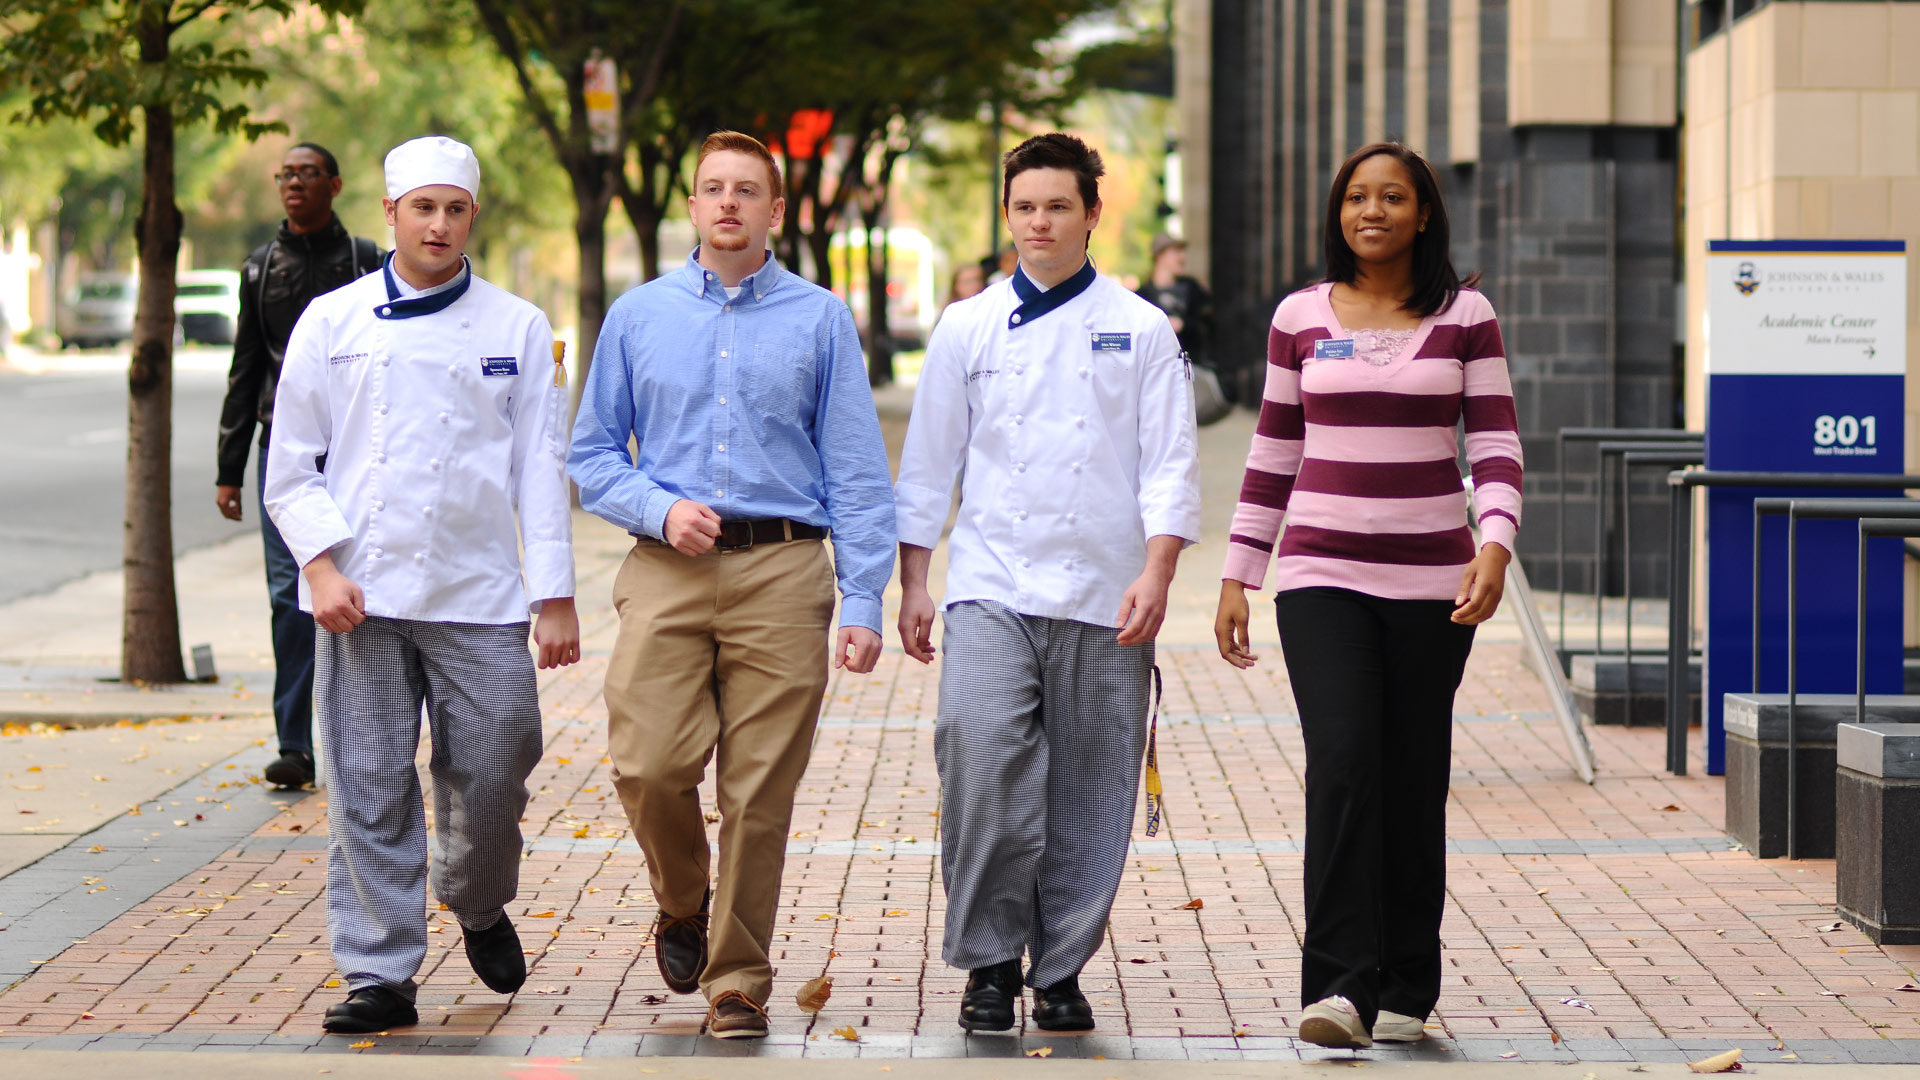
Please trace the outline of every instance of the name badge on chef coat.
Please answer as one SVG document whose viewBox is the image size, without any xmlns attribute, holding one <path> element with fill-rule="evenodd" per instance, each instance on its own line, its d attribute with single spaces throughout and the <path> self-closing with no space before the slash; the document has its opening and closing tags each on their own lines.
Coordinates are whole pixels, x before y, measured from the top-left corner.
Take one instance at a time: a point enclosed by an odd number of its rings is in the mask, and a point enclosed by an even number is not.
<svg viewBox="0 0 1920 1080">
<path fill-rule="evenodd" d="M 517 360 L 513 357 L 482 357 L 481 363 L 484 376 L 517 376 Z"/>
<path fill-rule="evenodd" d="M 1131 334 L 1127 332 L 1105 333 L 1092 333 L 1091 343 L 1093 352 L 1123 352 L 1132 351 Z"/>
<path fill-rule="evenodd" d="M 1346 359 L 1353 358 L 1355 354 L 1355 342 L 1351 337 L 1341 339 L 1319 339 L 1314 344 L 1314 359 Z"/>
</svg>

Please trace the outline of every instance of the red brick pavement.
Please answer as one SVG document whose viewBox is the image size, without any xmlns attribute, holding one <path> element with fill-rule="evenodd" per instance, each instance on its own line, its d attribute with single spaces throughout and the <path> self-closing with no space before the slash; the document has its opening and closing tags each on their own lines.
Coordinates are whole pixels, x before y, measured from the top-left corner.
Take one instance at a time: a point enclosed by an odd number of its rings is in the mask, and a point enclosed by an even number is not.
<svg viewBox="0 0 1920 1080">
<path fill-rule="evenodd" d="M 1436 1023 L 1455 1036 L 1920 1038 L 1920 995 L 1892 989 L 1914 980 L 1915 949 L 1896 959 L 1848 926 L 1834 931 L 1832 863 L 1763 861 L 1719 845 L 1721 780 L 1663 775 L 1661 732 L 1590 728 L 1602 779 L 1590 788 L 1574 779 L 1537 680 L 1521 666 L 1517 646 L 1482 643 L 1459 698 L 1449 835 L 1456 843 L 1443 933 L 1448 971 Z M 1166 692 L 1160 741 L 1170 820 L 1159 838 L 1138 835 L 1108 940 L 1083 979 L 1105 1032 L 1144 1036 L 1290 1035 L 1297 1006 L 1302 747 L 1278 653 L 1250 673 L 1236 672 L 1203 648 L 1163 648 Z M 936 876 L 937 790 L 931 728 L 938 674 L 891 653 L 873 676 L 836 678 L 796 810 L 776 944 L 775 1031 L 821 1033 L 847 1024 L 874 1034 L 950 1034 L 963 977 L 939 961 L 943 899 Z M 314 793 L 247 841 L 56 956 L 0 996 L 0 1034 L 317 1031 L 322 1008 L 341 996 L 326 948 L 323 904 L 325 793 Z M 545 681 L 550 750 L 534 776 L 516 923 L 531 955 L 528 986 L 511 1000 L 484 991 L 466 965 L 452 915 L 435 910 L 421 997 L 422 1034 L 570 1034 L 698 1031 L 702 1004 L 665 992 L 646 942 L 653 904 L 606 772 L 600 656 Z M 814 1019 L 791 1005 L 799 985 L 822 972 L 836 978 L 831 1003 Z M 1667 850 L 1605 850 L 1663 841 Z M 1526 854 L 1534 844 L 1581 853 Z"/>
</svg>

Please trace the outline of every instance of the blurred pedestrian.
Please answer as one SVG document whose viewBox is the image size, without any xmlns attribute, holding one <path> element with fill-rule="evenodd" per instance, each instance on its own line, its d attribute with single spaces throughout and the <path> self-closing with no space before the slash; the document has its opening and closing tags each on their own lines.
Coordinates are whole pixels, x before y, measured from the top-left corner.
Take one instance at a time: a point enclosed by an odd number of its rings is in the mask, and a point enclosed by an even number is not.
<svg viewBox="0 0 1920 1080">
<path fill-rule="evenodd" d="M 986 276 L 984 268 L 977 262 L 963 262 L 956 267 L 951 275 L 948 293 L 942 308 L 958 300 L 969 298 L 981 292 L 986 284 Z"/>
<path fill-rule="evenodd" d="M 1103 942 L 1127 853 L 1155 680 L 1154 651 L 1179 553 L 1201 535 L 1194 415 L 1177 342 L 1163 314 L 1095 271 L 1086 250 L 1100 216 L 1101 157 L 1077 138 L 1057 133 L 1031 138 L 1006 155 L 1003 208 L 1020 257 L 1010 280 L 990 287 L 935 328 L 921 375 L 895 488 L 902 568 L 901 640 L 909 656 L 930 663 L 935 608 L 927 586 L 931 556 L 943 533 L 957 474 L 966 475 L 947 577 L 935 751 L 941 782 L 941 852 L 947 903 L 943 959 L 971 973 L 958 1012 L 963 1029 L 1011 1028 L 1023 979 L 1034 990 L 1033 1021 L 1044 1030 L 1089 1030 L 1095 1021 L 1077 976 Z"/>
<path fill-rule="evenodd" d="M 426 956 L 425 886 L 456 916 L 471 969 L 496 993 L 513 993 L 526 978 L 525 953 L 505 909 L 517 894 L 528 777 L 544 751 L 535 670 L 571 664 L 580 658 L 571 541 L 571 498 L 564 470 L 566 395 L 546 317 L 533 305 L 477 277 L 464 254 L 478 213 L 479 165 L 469 146 L 432 135 L 397 146 L 385 159 L 386 215 L 397 245 L 381 271 L 312 301 L 294 329 L 284 363 L 264 496 L 267 508 L 303 567 L 300 601 L 318 623 L 316 687 L 329 787 L 326 908 L 331 951 L 349 996 L 325 1010 L 326 1031 L 364 1034 L 417 1023 L 415 977 Z M 416 762 L 423 704 L 431 731 L 434 824 L 431 857 Z"/>
<path fill-rule="evenodd" d="M 774 973 L 771 950 L 794 794 L 806 768 L 829 674 L 828 653 L 836 574 L 841 595 L 840 627 L 830 666 L 870 673 L 879 658 L 882 597 L 891 574 L 895 533 L 888 463 L 852 313 L 836 296 L 781 267 L 766 243 L 785 206 L 778 165 L 763 143 L 735 131 L 709 135 L 699 152 L 688 208 L 701 242 L 682 267 L 624 294 L 609 310 L 576 421 L 570 465 L 584 507 L 637 538 L 613 586 L 620 628 L 604 686 L 614 784 L 646 860 L 658 912 L 653 934 L 658 970 L 671 991 L 708 997 L 707 1031 L 716 1038 L 764 1038 Z M 699 791 L 706 766 L 716 759 L 720 852 L 716 886 Z"/>
<path fill-rule="evenodd" d="M 244 517 L 241 491 L 255 427 L 259 425 L 257 485 L 264 485 L 277 385 L 289 337 L 309 301 L 380 267 L 381 253 L 374 241 L 351 236 L 332 209 L 344 185 L 334 154 L 311 142 L 290 147 L 273 177 L 285 214 L 274 239 L 251 252 L 243 266 L 229 387 L 222 407 L 217 454 L 216 506 L 224 517 L 238 522 Z M 275 675 L 273 703 L 280 756 L 263 770 L 266 780 L 283 789 L 300 789 L 313 781 L 312 709 L 315 638 L 314 620 L 300 609 L 298 595 L 300 570 L 269 514 L 260 515 L 270 603 Z"/>
<path fill-rule="evenodd" d="M 1416 1042 L 1439 996 L 1453 703 L 1476 630 L 1499 605 L 1521 513 L 1522 457 L 1500 329 L 1487 298 L 1458 277 L 1450 261 L 1448 220 L 1434 172 L 1421 156 L 1401 144 L 1363 146 L 1344 162 L 1331 186 L 1323 230 L 1327 281 L 1283 299 L 1270 329 L 1264 397 L 1229 542 L 1215 631 L 1220 653 L 1238 669 L 1253 666 L 1246 589 L 1261 587 L 1278 538 L 1276 620 L 1306 744 L 1305 928 L 1299 1037 L 1325 1047 L 1366 1047 L 1374 1040 Z M 1457 463 L 1456 425 L 1463 423 L 1480 533 L 1477 548 Z"/>
<path fill-rule="evenodd" d="M 1200 281 L 1186 273 L 1187 248 L 1184 241 L 1163 233 L 1155 236 L 1152 242 L 1152 268 L 1148 280 L 1139 286 L 1138 294 L 1164 311 L 1190 361 L 1211 365 L 1207 349 L 1213 320 L 1212 295 Z"/>
<path fill-rule="evenodd" d="M 987 279 L 987 284 L 996 284 L 1011 277 L 1018 265 L 1019 256 L 1016 246 L 1009 245 L 998 252 L 993 261 L 993 268 Z"/>
</svg>

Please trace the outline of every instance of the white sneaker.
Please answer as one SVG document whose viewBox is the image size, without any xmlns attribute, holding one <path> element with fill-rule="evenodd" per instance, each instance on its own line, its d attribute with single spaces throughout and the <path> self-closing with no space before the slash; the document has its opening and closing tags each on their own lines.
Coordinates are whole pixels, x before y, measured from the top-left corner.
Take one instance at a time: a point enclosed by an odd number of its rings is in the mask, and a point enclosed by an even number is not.
<svg viewBox="0 0 1920 1080">
<path fill-rule="evenodd" d="M 1298 1026 L 1298 1038 L 1320 1046 L 1341 1049 L 1371 1047 L 1372 1041 L 1356 1009 L 1345 996 L 1334 995 L 1306 1007 L 1302 1014 Z"/>
<path fill-rule="evenodd" d="M 1370 1036 L 1378 1041 L 1405 1043 L 1417 1042 L 1425 1038 L 1425 1026 L 1423 1020 L 1386 1010 L 1380 1010 Z"/>
</svg>

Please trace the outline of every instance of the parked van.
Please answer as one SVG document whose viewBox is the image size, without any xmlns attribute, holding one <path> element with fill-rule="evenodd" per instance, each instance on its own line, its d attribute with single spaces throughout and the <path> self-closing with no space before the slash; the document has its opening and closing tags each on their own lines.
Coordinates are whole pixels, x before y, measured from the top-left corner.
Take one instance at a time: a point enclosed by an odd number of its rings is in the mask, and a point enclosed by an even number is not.
<svg viewBox="0 0 1920 1080">
<path fill-rule="evenodd" d="M 240 273 L 228 270 L 200 270 L 179 273 L 177 280 L 175 312 L 184 340 L 219 345 L 232 344 L 235 339 L 239 303 Z"/>
</svg>

